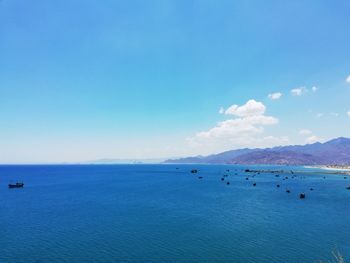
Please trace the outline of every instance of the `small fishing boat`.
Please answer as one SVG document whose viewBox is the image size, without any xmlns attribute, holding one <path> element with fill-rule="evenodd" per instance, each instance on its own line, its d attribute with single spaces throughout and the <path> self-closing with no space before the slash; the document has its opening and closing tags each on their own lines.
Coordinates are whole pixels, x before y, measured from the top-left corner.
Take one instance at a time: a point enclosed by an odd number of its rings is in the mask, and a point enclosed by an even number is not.
<svg viewBox="0 0 350 263">
<path fill-rule="evenodd" d="M 20 182 L 22 183 L 18 182 L 14 184 L 11 184 L 11 183 L 7 186 L 10 188 L 23 188 L 24 187 L 24 183 Z"/>
</svg>

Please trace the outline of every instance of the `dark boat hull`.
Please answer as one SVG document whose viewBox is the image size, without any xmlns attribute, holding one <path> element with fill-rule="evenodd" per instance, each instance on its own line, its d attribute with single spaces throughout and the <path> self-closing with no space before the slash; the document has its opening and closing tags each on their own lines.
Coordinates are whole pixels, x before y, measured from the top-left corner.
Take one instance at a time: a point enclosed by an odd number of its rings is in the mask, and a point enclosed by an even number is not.
<svg viewBox="0 0 350 263">
<path fill-rule="evenodd" d="M 8 187 L 11 188 L 23 188 L 24 184 L 22 183 L 17 183 L 15 184 L 9 184 Z"/>
</svg>

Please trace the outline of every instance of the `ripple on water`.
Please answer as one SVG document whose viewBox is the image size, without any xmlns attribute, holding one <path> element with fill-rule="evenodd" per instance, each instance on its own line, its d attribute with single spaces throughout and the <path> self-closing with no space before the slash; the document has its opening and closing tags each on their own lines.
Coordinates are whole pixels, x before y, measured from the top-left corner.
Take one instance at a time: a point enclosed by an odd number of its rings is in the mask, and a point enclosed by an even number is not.
<svg viewBox="0 0 350 263">
<path fill-rule="evenodd" d="M 16 262 L 245 262 L 313 262 L 320 259 L 330 259 L 332 249 L 338 248 L 349 261 L 350 248 L 348 236 L 350 212 L 348 208 L 350 193 L 345 187 L 346 179 L 335 177 L 324 179 L 322 175 L 299 177 L 283 181 L 272 174 L 261 174 L 253 177 L 258 186 L 252 187 L 252 180 L 245 181 L 246 174 L 240 172 L 244 167 L 237 169 L 237 176 L 229 175 L 230 186 L 220 180 L 227 167 L 219 166 L 200 166 L 201 180 L 185 171 L 191 170 L 188 166 L 180 166 L 177 172 L 172 165 L 151 166 L 70 166 L 30 167 L 19 172 L 15 166 L 4 170 L 0 166 L 0 223 L 0 262 L 13 262 L 16 254 Z M 9 191 L 1 182 L 5 182 L 22 173 L 27 187 L 21 191 Z M 298 199 L 299 192 L 307 192 L 306 200 Z M 285 194 L 285 188 L 291 189 L 291 194 Z M 277 183 L 281 184 L 281 188 L 276 188 Z"/>
</svg>

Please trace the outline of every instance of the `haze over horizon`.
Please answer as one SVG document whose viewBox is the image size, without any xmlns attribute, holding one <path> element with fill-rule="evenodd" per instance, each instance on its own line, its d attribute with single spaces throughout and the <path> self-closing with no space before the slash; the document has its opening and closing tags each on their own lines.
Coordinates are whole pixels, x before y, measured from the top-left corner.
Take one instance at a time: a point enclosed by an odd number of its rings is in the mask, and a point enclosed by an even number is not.
<svg viewBox="0 0 350 263">
<path fill-rule="evenodd" d="M 203 155 L 235 149 L 322 142 L 339 137 L 350 137 L 350 37 L 348 32 L 350 1 L 299 1 L 287 2 L 265 1 L 192 1 L 70 1 L 35 1 L 1 0 L 0 5 L 0 163 L 38 163 L 81 162 L 106 158 L 117 159 L 145 159 Z"/>
</svg>

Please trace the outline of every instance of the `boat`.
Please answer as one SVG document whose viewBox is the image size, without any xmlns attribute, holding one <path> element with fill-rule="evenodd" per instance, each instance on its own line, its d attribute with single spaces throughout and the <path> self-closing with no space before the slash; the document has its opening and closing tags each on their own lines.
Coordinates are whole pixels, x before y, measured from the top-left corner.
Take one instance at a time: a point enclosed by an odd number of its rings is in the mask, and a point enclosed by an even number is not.
<svg viewBox="0 0 350 263">
<path fill-rule="evenodd" d="M 11 184 L 11 183 L 7 186 L 10 188 L 23 188 L 24 187 L 24 183 L 20 182 L 22 183 L 18 182 L 14 184 Z"/>
</svg>

